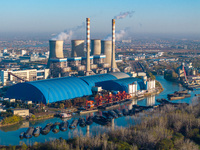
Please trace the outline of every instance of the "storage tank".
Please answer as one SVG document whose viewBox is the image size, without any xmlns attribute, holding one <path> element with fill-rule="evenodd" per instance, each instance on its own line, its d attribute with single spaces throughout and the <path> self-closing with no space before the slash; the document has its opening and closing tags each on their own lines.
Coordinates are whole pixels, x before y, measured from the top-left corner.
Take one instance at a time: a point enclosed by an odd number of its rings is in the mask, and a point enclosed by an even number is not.
<svg viewBox="0 0 200 150">
<path fill-rule="evenodd" d="M 108 63 L 109 65 L 110 66 L 111 66 L 111 62 L 112 48 L 112 41 L 108 41 L 102 40 L 101 42 L 101 46 L 102 54 L 106 55 L 106 57 L 104 63 Z"/>
<path fill-rule="evenodd" d="M 96 39 L 92 39 L 94 40 L 91 40 L 91 55 L 100 55 L 101 53 L 101 40 Z"/>
<path fill-rule="evenodd" d="M 61 40 L 49 40 L 49 44 L 50 52 L 49 56 L 50 60 L 52 58 L 64 58 L 63 51 L 63 41 Z"/>
<path fill-rule="evenodd" d="M 84 40 L 71 40 L 72 49 L 71 53 L 71 57 L 84 57 L 85 56 L 84 49 Z"/>
</svg>

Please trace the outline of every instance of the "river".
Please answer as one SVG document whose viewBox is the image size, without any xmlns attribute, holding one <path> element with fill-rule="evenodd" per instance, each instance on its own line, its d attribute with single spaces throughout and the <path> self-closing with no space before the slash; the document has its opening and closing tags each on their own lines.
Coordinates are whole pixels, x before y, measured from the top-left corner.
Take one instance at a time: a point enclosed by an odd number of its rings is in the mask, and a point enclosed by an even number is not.
<svg viewBox="0 0 200 150">
<path fill-rule="evenodd" d="M 62 137 L 63 139 L 67 139 L 75 135 L 96 134 L 104 132 L 107 128 L 106 128 L 94 123 L 88 128 L 90 128 L 89 132 L 86 131 L 86 127 L 82 128 L 78 126 L 75 130 L 71 130 L 69 129 L 65 132 L 61 132 L 61 131 L 56 134 L 50 131 L 49 134 L 45 135 L 40 134 L 39 138 L 34 136 L 30 139 L 24 139 L 20 140 L 19 136 L 21 132 L 26 131 L 28 127 L 32 126 L 35 127 L 39 126 L 43 127 L 48 123 L 53 123 L 57 121 L 61 122 L 61 119 L 57 118 L 53 118 L 51 119 L 33 122 L 25 122 L 22 124 L 8 127 L 0 128 L 0 145 L 18 145 L 24 142 L 26 144 L 31 145 L 35 143 L 36 142 L 44 142 L 52 140 L 58 138 Z M 122 109 L 126 107 L 131 108 L 133 104 L 137 104 L 143 106 L 155 105 L 160 104 L 155 101 L 158 98 L 167 98 L 167 94 L 172 93 L 175 91 L 184 90 L 185 88 L 181 86 L 178 85 L 178 83 L 167 81 L 162 77 L 164 76 L 156 76 L 156 80 L 158 80 L 162 85 L 164 89 L 164 91 L 158 95 L 149 97 L 141 100 L 135 101 L 135 100 L 130 104 L 122 105 L 121 108 Z M 129 125 L 134 124 L 134 120 L 133 117 L 126 116 L 128 117 L 123 117 L 115 119 L 113 123 L 113 128 L 129 126 Z M 192 97 L 179 100 L 172 101 L 175 103 L 192 103 L 192 101 L 196 99 L 195 94 L 200 94 L 200 90 L 197 90 L 193 91 L 189 91 Z M 74 116 L 74 118 L 79 118 L 79 116 Z M 72 122 L 72 118 L 67 121 Z M 87 115 L 83 115 L 84 118 Z M 97 112 L 100 113 L 102 112 Z"/>
</svg>

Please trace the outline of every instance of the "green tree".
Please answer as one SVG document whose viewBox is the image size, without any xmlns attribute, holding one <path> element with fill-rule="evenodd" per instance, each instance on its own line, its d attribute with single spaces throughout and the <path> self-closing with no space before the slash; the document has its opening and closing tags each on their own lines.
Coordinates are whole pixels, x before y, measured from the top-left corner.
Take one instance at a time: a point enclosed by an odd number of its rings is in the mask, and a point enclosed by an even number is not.
<svg viewBox="0 0 200 150">
<path fill-rule="evenodd" d="M 174 147 L 173 143 L 171 139 L 165 139 L 161 140 L 161 141 L 157 143 L 156 148 L 156 150 L 168 150 L 173 148 Z"/>
<path fill-rule="evenodd" d="M 64 108 L 64 104 L 62 103 L 60 103 L 59 108 L 63 109 Z"/>
</svg>

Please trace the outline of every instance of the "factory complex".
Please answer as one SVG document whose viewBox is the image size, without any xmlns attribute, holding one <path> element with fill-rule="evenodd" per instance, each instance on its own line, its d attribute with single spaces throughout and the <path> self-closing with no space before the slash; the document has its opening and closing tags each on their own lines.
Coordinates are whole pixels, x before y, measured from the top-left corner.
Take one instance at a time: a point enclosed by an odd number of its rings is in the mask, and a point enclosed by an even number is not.
<svg viewBox="0 0 200 150">
<path fill-rule="evenodd" d="M 51 72 L 50 76 L 52 77 L 56 77 L 69 76 L 76 75 L 81 76 L 86 75 L 103 74 L 109 72 L 119 72 L 119 69 L 117 67 L 115 57 L 115 19 L 112 20 L 112 41 L 110 40 L 104 40 L 94 39 L 90 40 L 90 18 L 86 18 L 86 53 L 84 50 L 84 40 L 71 40 L 71 57 L 69 58 L 65 58 L 63 52 L 63 41 L 59 39 L 54 38 L 50 40 L 49 41 L 50 52 L 47 67 L 50 68 Z M 61 70 L 59 71 L 54 71 L 52 70 Z"/>
<path fill-rule="evenodd" d="M 155 90 L 155 80 L 153 81 L 148 80 L 145 72 L 143 76 L 137 75 L 141 77 L 141 78 L 130 77 L 130 75 L 120 72 L 117 66 L 115 58 L 115 19 L 112 19 L 112 41 L 98 40 L 90 40 L 90 18 L 86 18 L 86 54 L 84 48 L 84 40 L 72 40 L 71 43 L 72 47 L 71 54 L 71 58 L 65 58 L 63 52 L 63 40 L 53 39 L 49 40 L 49 50 L 50 48 L 49 59 L 47 65 L 47 67 L 50 71 L 48 79 L 21 83 L 16 84 L 9 88 L 7 92 L 6 97 L 12 99 L 17 99 L 25 101 L 31 101 L 37 103 L 41 102 L 45 104 L 59 101 L 68 100 L 75 98 L 80 97 L 96 94 L 102 90 L 118 92 L 117 91 L 129 93 L 133 98 L 140 93 L 148 92 L 154 90 Z"/>
<path fill-rule="evenodd" d="M 143 79 L 131 77 L 127 74 L 119 72 L 114 73 L 102 74 L 80 77 L 66 77 L 35 81 L 16 84 L 9 88 L 7 92 L 6 97 L 10 98 L 19 99 L 25 101 L 32 101 L 36 103 L 40 103 L 41 102 L 45 104 L 65 100 L 69 100 L 74 98 L 86 96 L 91 95 L 100 91 L 103 89 L 110 91 L 124 91 L 135 97 L 139 92 L 143 92 L 148 91 L 155 89 L 155 82 L 150 81 L 146 81 L 145 78 Z"/>
</svg>

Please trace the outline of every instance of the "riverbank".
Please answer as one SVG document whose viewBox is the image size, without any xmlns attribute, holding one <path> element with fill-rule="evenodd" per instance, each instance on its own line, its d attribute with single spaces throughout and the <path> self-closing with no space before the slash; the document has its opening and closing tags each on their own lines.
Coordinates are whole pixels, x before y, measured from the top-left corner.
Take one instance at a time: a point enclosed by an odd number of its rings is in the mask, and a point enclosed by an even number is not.
<svg viewBox="0 0 200 150">
<path fill-rule="evenodd" d="M 12 116 L 3 118 L 3 119 L 0 123 L 0 127 L 11 126 L 19 123 L 24 119 L 22 117 L 15 115 Z"/>
<path fill-rule="evenodd" d="M 200 146 L 200 134 L 199 130 L 200 104 L 198 100 L 198 104 L 194 106 L 190 105 L 185 107 L 179 106 L 180 107 L 175 107 L 171 105 L 167 105 L 159 109 L 155 109 L 151 112 L 143 112 L 144 115 L 139 115 L 135 117 L 131 117 L 130 120 L 138 120 L 136 125 L 128 127 L 123 127 L 113 130 L 111 130 L 106 133 L 100 134 L 93 136 L 78 136 L 74 138 L 68 140 L 62 139 L 53 140 L 49 142 L 41 143 L 36 143 L 32 146 L 29 147 L 30 150 L 34 149 L 35 150 L 46 149 L 59 150 L 63 149 L 67 150 L 80 149 L 89 149 L 93 150 L 98 149 L 151 149 L 189 149 L 198 150 Z"/>
<path fill-rule="evenodd" d="M 156 85 L 155 86 L 156 86 L 156 88 L 155 91 L 152 91 L 150 93 L 146 93 L 144 94 L 144 97 L 142 97 L 142 98 L 145 98 L 149 96 L 152 96 L 152 95 L 157 95 L 164 91 L 164 89 L 162 85 L 160 82 L 156 80 L 156 83 L 155 83 Z M 141 99 L 141 98 L 140 99 Z"/>
<path fill-rule="evenodd" d="M 35 121 L 48 119 L 56 117 L 55 116 L 55 114 L 46 114 L 48 115 L 38 116 L 37 116 L 29 118 L 29 121 Z"/>
</svg>

